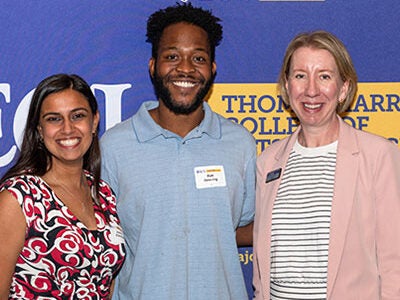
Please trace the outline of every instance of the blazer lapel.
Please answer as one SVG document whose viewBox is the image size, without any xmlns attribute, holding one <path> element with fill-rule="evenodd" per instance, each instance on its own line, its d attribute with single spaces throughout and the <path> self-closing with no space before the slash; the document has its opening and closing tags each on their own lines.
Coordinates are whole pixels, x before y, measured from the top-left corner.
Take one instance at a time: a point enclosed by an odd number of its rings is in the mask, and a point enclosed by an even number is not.
<svg viewBox="0 0 400 300">
<path fill-rule="evenodd" d="M 350 217 L 352 212 L 357 177 L 359 165 L 357 138 L 353 131 L 353 129 L 340 118 L 340 124 L 338 144 L 335 177 L 334 194 L 332 202 L 329 249 L 328 260 L 328 272 L 327 299 L 329 299 L 334 286 L 344 246 L 347 231 Z"/>
<path fill-rule="evenodd" d="M 266 263 L 259 266 L 260 269 L 261 281 L 265 283 L 263 292 L 264 296 L 269 298 L 270 266 L 270 252 L 265 249 L 270 249 L 271 243 L 271 234 L 272 212 L 274 203 L 287 161 L 292 148 L 297 138 L 298 132 L 301 130 L 296 130 L 287 140 L 277 152 L 270 166 L 259 166 L 262 173 L 261 182 L 262 187 L 260 189 L 263 196 L 263 200 L 260 207 L 255 209 L 263 212 L 263 217 L 260 221 L 260 230 L 263 230 L 263 237 L 260 241 L 258 256 L 263 256 L 264 259 L 259 260 Z M 279 177 L 267 183 L 267 176 L 270 179 L 277 175 L 271 174 L 281 169 Z M 266 184 L 269 187 L 266 189 Z"/>
</svg>

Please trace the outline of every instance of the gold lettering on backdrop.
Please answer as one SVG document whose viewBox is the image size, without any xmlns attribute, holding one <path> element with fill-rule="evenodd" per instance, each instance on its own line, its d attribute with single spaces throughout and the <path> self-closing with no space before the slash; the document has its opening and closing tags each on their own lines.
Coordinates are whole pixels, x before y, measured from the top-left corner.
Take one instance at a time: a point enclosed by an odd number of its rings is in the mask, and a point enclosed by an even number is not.
<svg viewBox="0 0 400 300">
<path fill-rule="evenodd" d="M 259 153 L 275 141 L 282 139 L 296 130 L 298 123 L 290 108 L 286 107 L 277 93 L 277 84 L 267 84 L 215 84 L 208 102 L 212 106 L 213 110 L 229 119 L 246 127 L 255 137 Z M 398 115 L 400 111 L 400 82 L 391 83 L 358 83 L 358 93 L 354 102 L 348 111 L 343 116 L 344 120 L 355 128 L 377 134 L 387 138 L 400 146 L 400 134 L 399 130 L 400 122 Z"/>
<path fill-rule="evenodd" d="M 246 265 L 253 262 L 253 253 L 249 253 L 249 251 L 247 250 L 243 253 L 239 253 L 239 258 L 240 262 L 244 265 Z"/>
</svg>

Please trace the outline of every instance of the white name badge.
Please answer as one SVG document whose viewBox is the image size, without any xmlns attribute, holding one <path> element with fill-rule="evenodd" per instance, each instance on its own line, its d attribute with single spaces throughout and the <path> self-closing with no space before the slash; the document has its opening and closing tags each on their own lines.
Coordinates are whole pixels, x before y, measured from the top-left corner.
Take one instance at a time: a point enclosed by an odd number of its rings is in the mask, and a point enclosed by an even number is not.
<svg viewBox="0 0 400 300">
<path fill-rule="evenodd" d="M 224 168 L 221 164 L 221 166 L 203 166 L 195 167 L 194 170 L 195 176 L 196 188 L 200 189 L 205 188 L 222 187 L 226 186 L 226 182 Z"/>
</svg>

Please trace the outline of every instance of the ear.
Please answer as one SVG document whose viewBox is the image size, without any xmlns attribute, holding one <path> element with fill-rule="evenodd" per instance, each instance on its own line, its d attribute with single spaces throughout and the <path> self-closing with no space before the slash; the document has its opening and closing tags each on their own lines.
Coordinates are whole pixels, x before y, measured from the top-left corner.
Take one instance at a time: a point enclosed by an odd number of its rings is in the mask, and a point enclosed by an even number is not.
<svg viewBox="0 0 400 300">
<path fill-rule="evenodd" d="M 217 66 L 215 60 L 212 64 L 212 68 L 211 71 L 213 75 L 215 75 L 217 68 Z"/>
<path fill-rule="evenodd" d="M 40 136 L 42 139 L 42 130 L 43 130 L 40 124 L 38 126 L 37 124 L 37 129 Z"/>
<path fill-rule="evenodd" d="M 155 64 L 156 62 L 154 58 L 152 57 L 149 61 L 148 65 L 149 71 L 151 78 L 155 77 L 154 76 L 155 68 Z"/>
<path fill-rule="evenodd" d="M 96 133 L 97 128 L 99 124 L 100 119 L 100 115 L 98 110 L 94 116 L 93 120 L 92 133 Z"/>
<path fill-rule="evenodd" d="M 342 101 L 340 102 L 344 101 L 344 98 L 345 100 L 348 94 L 349 88 L 349 82 L 348 80 L 344 82 L 341 88 L 339 96 L 338 100 L 339 99 Z"/>
</svg>

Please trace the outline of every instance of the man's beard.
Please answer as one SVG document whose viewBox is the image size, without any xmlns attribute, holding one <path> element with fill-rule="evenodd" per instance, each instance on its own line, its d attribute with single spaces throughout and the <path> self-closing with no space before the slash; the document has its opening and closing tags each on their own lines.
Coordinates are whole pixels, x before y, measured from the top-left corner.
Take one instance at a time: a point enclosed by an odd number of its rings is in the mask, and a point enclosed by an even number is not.
<svg viewBox="0 0 400 300">
<path fill-rule="evenodd" d="M 158 75 L 157 70 L 155 70 L 152 80 L 154 87 L 155 92 L 157 99 L 161 100 L 168 109 L 178 115 L 188 115 L 193 112 L 202 105 L 203 101 L 207 95 L 212 86 L 213 82 L 214 82 L 215 74 L 207 81 L 203 81 L 200 83 L 205 85 L 199 90 L 194 99 L 195 100 L 188 104 L 181 104 L 176 101 L 172 98 L 171 94 L 168 89 L 163 82 L 163 78 Z"/>
</svg>

